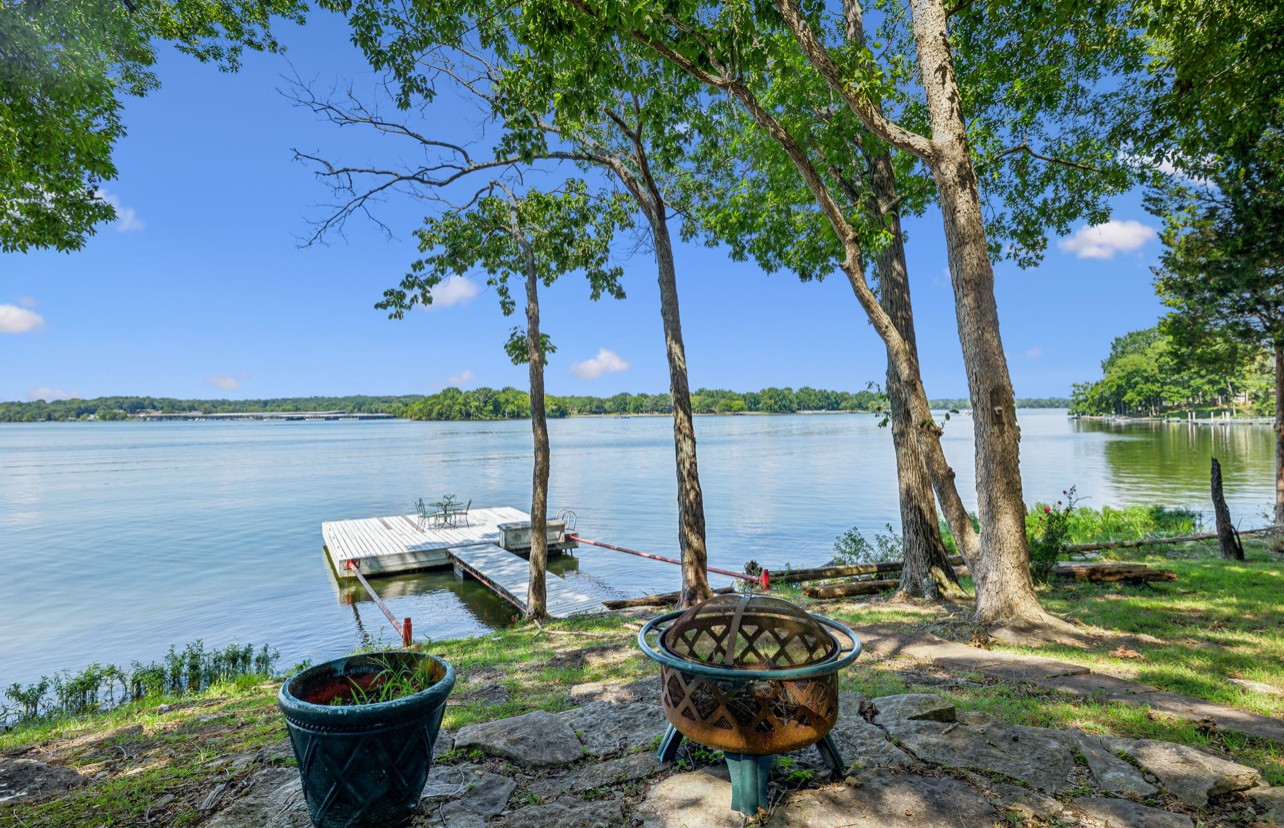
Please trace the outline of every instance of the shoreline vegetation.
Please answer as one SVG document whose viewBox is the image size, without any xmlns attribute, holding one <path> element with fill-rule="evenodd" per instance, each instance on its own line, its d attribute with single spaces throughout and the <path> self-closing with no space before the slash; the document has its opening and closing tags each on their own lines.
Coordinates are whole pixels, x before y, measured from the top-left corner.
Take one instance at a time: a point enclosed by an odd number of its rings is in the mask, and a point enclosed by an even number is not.
<svg viewBox="0 0 1284 828">
<path fill-rule="evenodd" d="M 291 413 L 313 411 L 338 411 L 351 414 L 387 414 L 400 419 L 447 421 L 529 419 L 530 413 L 529 393 L 512 387 L 463 390 L 452 387 L 432 395 L 311 397 L 232 400 L 228 399 L 186 400 L 145 396 L 122 396 L 31 402 L 0 402 L 0 423 L 145 420 L 148 414 L 173 414 Z M 885 413 L 888 399 L 882 392 L 867 390 L 855 392 L 823 390 L 804 386 L 798 389 L 773 387 L 754 392 L 737 392 L 719 389 L 698 389 L 691 395 L 694 414 Z M 621 393 L 608 397 L 547 395 L 547 417 L 670 415 L 673 409 L 670 394 Z M 1016 400 L 1019 408 L 1067 408 L 1071 401 L 1064 398 L 1031 398 Z M 934 410 L 965 411 L 970 403 L 963 399 L 930 400 Z"/>
<path fill-rule="evenodd" d="M 1211 352 L 1204 354 L 1203 361 L 1191 360 L 1176 347 L 1172 339 L 1157 326 L 1116 337 L 1107 358 L 1101 363 L 1102 377 L 1097 380 L 1073 385 L 1069 413 L 1073 416 L 1092 416 L 1106 419 L 1171 420 L 1202 422 L 1272 421 L 1275 411 L 1273 358 L 1267 351 L 1254 351 L 1246 354 Z"/>
</svg>

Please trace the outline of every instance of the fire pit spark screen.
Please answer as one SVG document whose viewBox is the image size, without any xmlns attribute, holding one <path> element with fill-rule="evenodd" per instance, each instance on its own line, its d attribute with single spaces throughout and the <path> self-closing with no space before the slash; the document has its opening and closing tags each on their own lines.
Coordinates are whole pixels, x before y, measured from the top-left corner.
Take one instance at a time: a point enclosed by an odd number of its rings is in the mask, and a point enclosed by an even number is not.
<svg viewBox="0 0 1284 828">
<path fill-rule="evenodd" d="M 830 732 L 838 717 L 838 671 L 853 662 L 862 648 L 856 635 L 842 624 L 808 612 L 786 600 L 760 595 L 718 595 L 682 611 L 672 612 L 653 619 L 639 632 L 639 646 L 646 655 L 661 665 L 663 710 L 670 725 L 658 751 L 661 761 L 673 761 L 683 737 L 724 752 L 732 780 L 732 809 L 751 815 L 768 804 L 767 779 L 775 755 L 815 745 L 835 776 L 845 768 Z"/>
</svg>

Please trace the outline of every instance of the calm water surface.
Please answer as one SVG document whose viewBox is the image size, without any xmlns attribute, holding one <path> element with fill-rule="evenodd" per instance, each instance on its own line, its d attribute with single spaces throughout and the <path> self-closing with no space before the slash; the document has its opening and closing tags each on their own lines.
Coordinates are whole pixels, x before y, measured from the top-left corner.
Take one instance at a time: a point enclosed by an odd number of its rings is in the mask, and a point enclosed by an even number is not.
<svg viewBox="0 0 1284 828">
<path fill-rule="evenodd" d="M 387 423 L 121 423 L 0 425 L 0 566 L 3 570 L 4 623 L 0 625 L 0 686 L 91 663 L 159 659 L 171 643 L 270 642 L 282 651 L 283 665 L 342 654 L 368 636 L 393 638 L 386 620 L 363 596 L 337 585 L 321 552 L 321 521 L 408 513 L 415 498 L 452 493 L 477 505 L 530 506 L 529 423 Z M 737 570 L 750 558 L 769 566 L 820 564 L 829 558 L 835 536 L 854 525 L 869 533 L 898 517 L 890 434 L 868 414 L 763 417 L 702 417 L 697 422 L 711 564 Z M 1272 499 L 1273 438 L 1268 426 L 1117 425 L 1071 420 L 1058 410 L 1021 412 L 1023 470 L 1027 500 L 1048 499 L 1074 483 L 1089 505 L 1161 502 L 1207 510 L 1208 457 L 1221 458 L 1232 512 L 1243 526 L 1259 525 Z M 676 506 L 670 419 L 635 417 L 551 421 L 553 456 L 550 504 L 576 510 L 582 536 L 675 556 Z M 512 608 L 473 583 L 457 583 L 450 574 L 425 574 L 376 582 L 397 616 L 413 616 L 416 634 L 440 639 L 478 634 L 511 620 Z M 678 588 L 678 568 L 587 547 L 555 566 L 606 596 L 633 595 Z M 946 446 L 966 501 L 973 503 L 971 421 L 957 417 L 947 424 Z"/>
</svg>

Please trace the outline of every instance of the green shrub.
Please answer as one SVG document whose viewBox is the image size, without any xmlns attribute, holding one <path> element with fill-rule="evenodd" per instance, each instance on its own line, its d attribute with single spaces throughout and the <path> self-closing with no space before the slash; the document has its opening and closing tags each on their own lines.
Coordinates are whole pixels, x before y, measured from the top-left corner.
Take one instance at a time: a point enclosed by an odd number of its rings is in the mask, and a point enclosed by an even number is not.
<svg viewBox="0 0 1284 828">
<path fill-rule="evenodd" d="M 78 716 L 151 697 L 174 696 L 197 693 L 221 682 L 237 682 L 249 677 L 260 679 L 271 676 L 280 653 L 266 645 L 256 649 L 253 645 L 230 644 L 220 650 L 206 650 L 201 640 L 186 645 L 180 652 L 171 645 L 163 661 L 144 664 L 134 661 L 128 671 L 114 665 L 91 664 L 78 673 L 64 670 L 26 686 L 16 682 L 5 690 L 5 698 L 16 704 L 16 709 L 0 708 L 0 725 L 11 718 L 21 722 L 43 717 Z"/>
<path fill-rule="evenodd" d="M 885 525 L 886 533 L 876 533 L 872 545 L 855 526 L 836 538 L 834 545 L 835 554 L 828 565 L 842 565 L 890 561 L 899 561 L 904 559 L 904 542 L 893 526 L 889 523 Z"/>
</svg>

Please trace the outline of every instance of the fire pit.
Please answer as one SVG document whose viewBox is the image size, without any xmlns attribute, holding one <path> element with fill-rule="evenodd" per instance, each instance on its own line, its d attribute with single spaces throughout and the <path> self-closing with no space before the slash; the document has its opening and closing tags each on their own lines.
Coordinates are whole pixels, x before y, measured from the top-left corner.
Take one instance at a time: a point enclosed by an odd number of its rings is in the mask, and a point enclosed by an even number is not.
<svg viewBox="0 0 1284 828">
<path fill-rule="evenodd" d="M 719 595 L 682 610 L 655 617 L 639 632 L 639 646 L 647 656 L 661 665 L 662 695 L 665 716 L 670 724 L 658 751 L 661 761 L 673 760 L 683 737 L 724 752 L 732 780 L 732 809 L 751 815 L 767 805 L 767 780 L 774 756 L 815 745 L 835 775 L 845 768 L 830 732 L 838 717 L 838 671 L 860 655 L 860 640 L 845 625 L 807 612 L 788 601 L 761 595 Z"/>
</svg>

